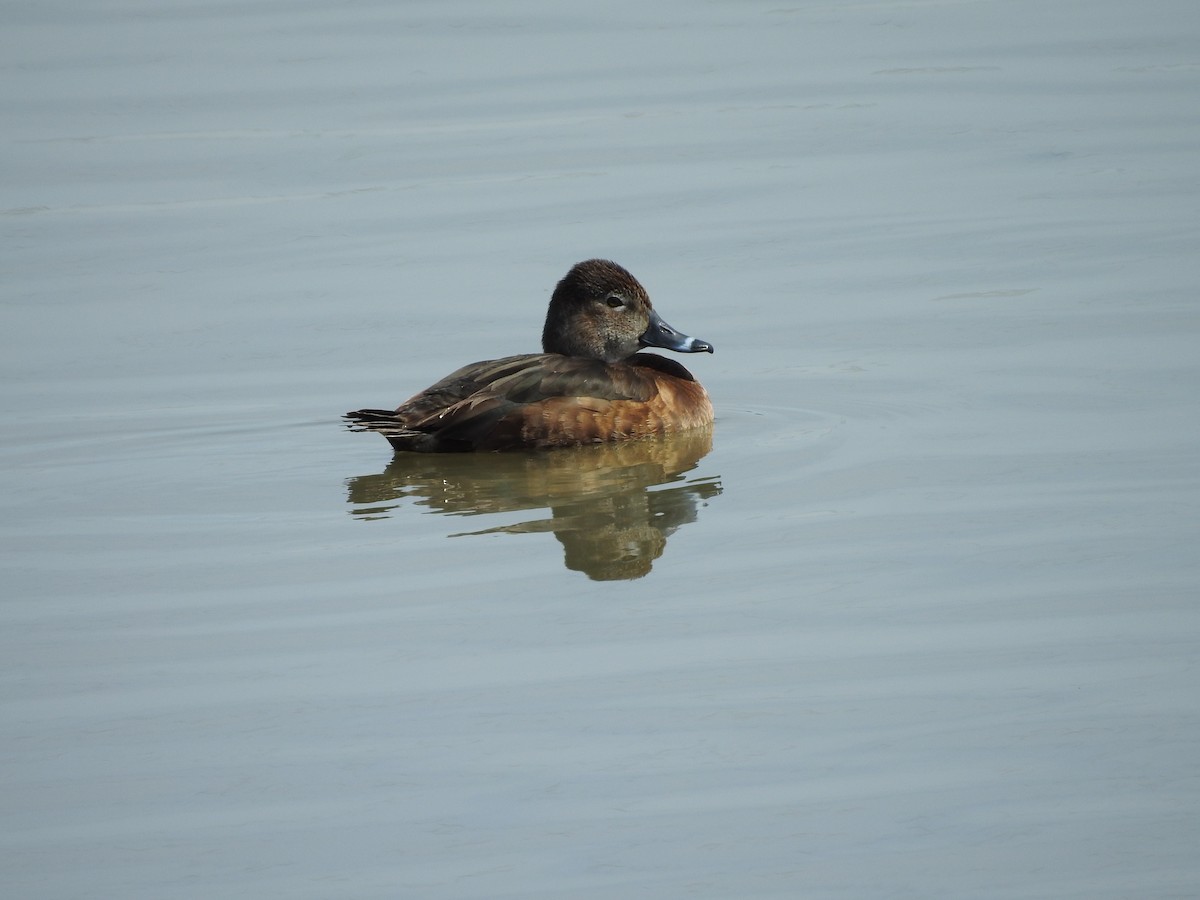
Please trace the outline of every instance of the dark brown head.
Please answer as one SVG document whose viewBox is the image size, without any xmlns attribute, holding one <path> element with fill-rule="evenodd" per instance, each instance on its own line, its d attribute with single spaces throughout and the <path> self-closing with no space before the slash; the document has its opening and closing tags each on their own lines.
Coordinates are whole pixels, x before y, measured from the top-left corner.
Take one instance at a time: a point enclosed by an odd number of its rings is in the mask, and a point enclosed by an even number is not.
<svg viewBox="0 0 1200 900">
<path fill-rule="evenodd" d="M 558 284 L 553 292 L 543 332 L 542 343 L 544 352 L 598 359 L 612 363 L 626 359 L 645 347 L 659 347 L 680 352 L 714 352 L 711 344 L 688 336 L 670 327 L 656 313 L 644 288 L 626 269 L 608 260 L 593 259 L 576 264 Z"/>
</svg>

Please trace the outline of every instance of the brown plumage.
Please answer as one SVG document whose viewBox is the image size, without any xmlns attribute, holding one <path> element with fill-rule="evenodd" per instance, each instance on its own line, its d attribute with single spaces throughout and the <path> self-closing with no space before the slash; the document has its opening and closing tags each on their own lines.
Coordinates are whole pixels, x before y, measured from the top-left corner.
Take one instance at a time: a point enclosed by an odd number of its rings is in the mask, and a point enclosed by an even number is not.
<svg viewBox="0 0 1200 900">
<path fill-rule="evenodd" d="M 576 264 L 558 284 L 551 299 L 543 332 L 543 353 L 512 356 L 466 365 L 403 403 L 395 411 L 366 409 L 346 414 L 353 429 L 381 432 L 397 451 L 471 451 L 572 446 L 680 431 L 710 425 L 714 414 L 706 391 L 680 363 L 638 349 L 652 345 L 681 352 L 712 352 L 712 345 L 675 331 L 656 314 L 644 289 L 628 271 L 608 260 L 590 260 Z"/>
</svg>

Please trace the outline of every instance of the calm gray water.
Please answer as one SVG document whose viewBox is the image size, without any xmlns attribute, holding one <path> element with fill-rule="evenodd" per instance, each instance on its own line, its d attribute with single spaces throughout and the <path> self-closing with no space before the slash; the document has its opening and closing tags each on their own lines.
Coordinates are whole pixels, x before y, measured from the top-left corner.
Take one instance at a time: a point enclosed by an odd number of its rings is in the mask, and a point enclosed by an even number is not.
<svg viewBox="0 0 1200 900">
<path fill-rule="evenodd" d="M 1200 386 L 1200 13 L 1192 0 L 638 4 L 302 2 L 128 3 L 10 4 L 1 15 L 0 240 L 0 887 L 18 898 L 1169 898 L 1199 893 Z M 641 277 L 667 321 L 716 345 L 716 355 L 685 360 L 715 398 L 712 436 L 551 454 L 395 459 L 382 439 L 342 430 L 343 410 L 394 404 L 465 362 L 536 349 L 549 290 L 574 261 L 612 257 Z"/>
</svg>

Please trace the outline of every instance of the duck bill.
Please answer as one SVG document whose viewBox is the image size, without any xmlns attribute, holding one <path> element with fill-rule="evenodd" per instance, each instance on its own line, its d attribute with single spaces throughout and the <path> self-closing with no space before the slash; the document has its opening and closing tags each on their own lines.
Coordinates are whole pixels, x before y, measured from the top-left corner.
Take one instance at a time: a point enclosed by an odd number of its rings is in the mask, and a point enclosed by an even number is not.
<svg viewBox="0 0 1200 900">
<path fill-rule="evenodd" d="M 655 311 L 651 310 L 648 329 L 639 337 L 639 344 L 643 347 L 656 347 L 684 353 L 706 352 L 713 353 L 713 346 L 709 343 L 682 333 L 667 324 Z"/>
</svg>

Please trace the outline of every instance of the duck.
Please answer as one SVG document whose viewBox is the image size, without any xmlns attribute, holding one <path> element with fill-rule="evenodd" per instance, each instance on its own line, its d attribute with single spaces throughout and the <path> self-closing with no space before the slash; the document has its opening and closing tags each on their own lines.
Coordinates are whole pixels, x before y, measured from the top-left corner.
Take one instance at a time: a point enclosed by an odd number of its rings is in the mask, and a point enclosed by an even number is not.
<svg viewBox="0 0 1200 900">
<path fill-rule="evenodd" d="M 360 409 L 344 414 L 350 429 L 382 434 L 397 452 L 467 452 L 550 449 L 628 440 L 711 427 L 715 415 L 708 392 L 680 362 L 645 350 L 654 347 L 681 353 L 713 353 L 713 344 L 690 336 L 667 324 L 654 309 L 646 289 L 628 270 L 608 259 L 590 259 L 575 264 L 557 284 L 550 299 L 542 334 L 542 351 L 466 364 L 393 409 Z"/>
</svg>

